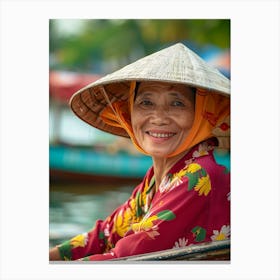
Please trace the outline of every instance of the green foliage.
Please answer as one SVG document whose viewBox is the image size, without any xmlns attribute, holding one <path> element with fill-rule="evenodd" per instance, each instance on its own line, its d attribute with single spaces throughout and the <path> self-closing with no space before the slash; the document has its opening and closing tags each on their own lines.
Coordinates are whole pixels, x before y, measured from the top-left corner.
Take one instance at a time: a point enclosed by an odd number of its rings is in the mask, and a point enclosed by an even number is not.
<svg viewBox="0 0 280 280">
<path fill-rule="evenodd" d="M 230 48 L 230 20 L 224 19 L 208 19 L 210 20 L 198 19 L 185 20 L 179 19 L 163 19 L 123 20 L 119 19 L 115 20 L 102 19 L 94 20 L 63 20 L 64 29 L 61 28 L 62 24 L 62 20 L 56 19 L 50 21 L 50 41 L 49 45 L 50 49 L 50 67 L 56 69 L 66 69 L 76 71 L 101 73 L 112 71 L 140 58 L 165 46 L 178 42 L 190 42 L 198 48 L 201 48 L 206 45 L 213 45 L 222 48 Z"/>
</svg>

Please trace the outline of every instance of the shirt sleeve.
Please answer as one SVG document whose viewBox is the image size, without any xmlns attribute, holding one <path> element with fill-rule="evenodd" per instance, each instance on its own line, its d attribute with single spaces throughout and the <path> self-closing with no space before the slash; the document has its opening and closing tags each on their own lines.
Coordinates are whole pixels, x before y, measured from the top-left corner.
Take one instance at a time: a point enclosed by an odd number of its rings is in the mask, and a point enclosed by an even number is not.
<svg viewBox="0 0 280 280">
<path fill-rule="evenodd" d="M 92 230 L 78 235 L 69 240 L 68 240 L 57 246 L 62 260 L 68 260 L 87 259 L 88 256 L 92 255 L 105 254 L 115 247 L 116 243 L 123 237 L 129 229 L 132 223 L 137 222 L 138 216 L 136 206 L 136 200 L 142 186 L 140 183 L 135 189 L 129 199 L 119 207 L 109 216 L 104 220 L 98 220 Z"/>
</svg>

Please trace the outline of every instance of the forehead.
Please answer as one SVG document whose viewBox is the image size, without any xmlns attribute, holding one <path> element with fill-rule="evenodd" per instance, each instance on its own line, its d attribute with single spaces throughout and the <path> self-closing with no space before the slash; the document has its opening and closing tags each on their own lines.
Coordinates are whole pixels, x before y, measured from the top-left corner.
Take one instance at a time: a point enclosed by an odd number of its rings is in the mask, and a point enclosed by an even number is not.
<svg viewBox="0 0 280 280">
<path fill-rule="evenodd" d="M 162 82 L 154 81 L 149 81 L 145 82 L 141 82 L 138 89 L 138 92 L 142 92 L 148 90 L 153 90 L 157 91 L 158 90 L 177 91 L 185 93 L 192 92 L 190 87 L 187 86 L 183 84 L 175 84 Z"/>
</svg>

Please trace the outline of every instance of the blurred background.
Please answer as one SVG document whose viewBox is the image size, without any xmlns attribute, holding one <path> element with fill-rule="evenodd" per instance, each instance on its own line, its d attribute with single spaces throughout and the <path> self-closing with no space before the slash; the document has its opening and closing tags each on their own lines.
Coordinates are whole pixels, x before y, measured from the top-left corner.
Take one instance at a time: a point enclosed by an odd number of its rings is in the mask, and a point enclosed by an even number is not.
<svg viewBox="0 0 280 280">
<path fill-rule="evenodd" d="M 183 43 L 211 64 L 216 67 L 226 76 L 230 79 L 230 20 L 225 19 L 197 20 L 166 19 L 162 20 L 145 19 L 141 20 L 109 19 L 82 20 L 74 19 L 50 19 L 49 24 L 49 153 L 50 174 L 49 229 L 50 247 L 70 238 L 77 234 L 87 231 L 93 227 L 97 219 L 103 219 L 128 198 L 135 186 L 140 183 L 142 178 L 152 163 L 150 158 L 138 153 L 131 144 L 129 140 L 102 132 L 82 122 L 70 110 L 68 104 L 71 95 L 82 87 L 92 82 L 106 74 L 110 73 L 142 57 L 178 42 Z"/>
</svg>

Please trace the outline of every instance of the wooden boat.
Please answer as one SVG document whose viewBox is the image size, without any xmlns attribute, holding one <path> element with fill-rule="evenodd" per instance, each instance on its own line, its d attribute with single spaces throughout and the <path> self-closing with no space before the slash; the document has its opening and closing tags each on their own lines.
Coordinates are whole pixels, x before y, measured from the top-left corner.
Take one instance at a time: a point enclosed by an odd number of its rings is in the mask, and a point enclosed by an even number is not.
<svg viewBox="0 0 280 280">
<path fill-rule="evenodd" d="M 220 241 L 216 241 L 198 244 L 185 247 L 166 250 L 134 256 L 119 258 L 113 261 L 135 262 L 154 261 L 230 261 L 230 240 L 224 240 Z"/>
</svg>

